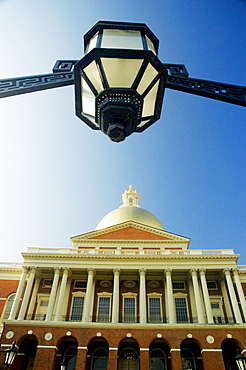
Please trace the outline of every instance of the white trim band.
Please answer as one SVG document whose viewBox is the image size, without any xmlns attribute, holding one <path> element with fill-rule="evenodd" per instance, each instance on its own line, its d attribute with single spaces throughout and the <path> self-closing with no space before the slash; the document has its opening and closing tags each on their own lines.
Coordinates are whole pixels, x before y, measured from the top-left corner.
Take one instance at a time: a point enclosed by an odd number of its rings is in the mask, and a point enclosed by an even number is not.
<svg viewBox="0 0 246 370">
<path fill-rule="evenodd" d="M 212 351 L 213 352 L 222 352 L 222 349 L 203 349 L 202 348 L 201 353 L 206 352 Z"/>
<path fill-rule="evenodd" d="M 37 348 L 50 348 L 58 350 L 59 349 L 55 346 L 41 345 L 37 345 Z"/>
<path fill-rule="evenodd" d="M 149 351 L 149 348 L 140 348 L 140 351 Z"/>
<path fill-rule="evenodd" d="M 170 349 L 170 352 L 175 351 L 182 351 L 178 348 L 173 348 L 175 349 Z"/>
<path fill-rule="evenodd" d="M 80 349 L 87 350 L 87 347 L 77 347 L 77 349 Z"/>
<path fill-rule="evenodd" d="M 118 348 L 111 348 L 110 346 L 109 350 L 118 350 Z"/>
</svg>

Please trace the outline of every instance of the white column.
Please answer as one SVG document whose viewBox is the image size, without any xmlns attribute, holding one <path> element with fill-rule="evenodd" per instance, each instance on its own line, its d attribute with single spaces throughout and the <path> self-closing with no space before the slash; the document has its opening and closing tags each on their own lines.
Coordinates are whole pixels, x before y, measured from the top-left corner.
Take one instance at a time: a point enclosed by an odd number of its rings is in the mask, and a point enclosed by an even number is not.
<svg viewBox="0 0 246 370">
<path fill-rule="evenodd" d="M 96 283 L 96 279 L 97 278 L 93 279 L 93 281 L 91 293 L 90 295 L 91 295 L 90 307 L 89 316 L 89 321 L 91 322 L 93 318 L 93 314 L 94 302 L 94 298 Z"/>
<path fill-rule="evenodd" d="M 205 323 L 205 320 L 203 314 L 202 303 L 202 299 L 200 293 L 197 276 L 197 272 L 196 269 L 192 269 L 191 272 L 192 279 L 194 291 L 196 305 L 198 318 L 198 323 Z"/>
<path fill-rule="evenodd" d="M 230 301 L 228 295 L 225 279 L 225 276 L 221 276 L 220 280 L 220 284 L 223 298 L 225 311 L 227 317 L 228 323 L 231 323 L 231 319 L 233 318 L 232 308 L 231 307 Z"/>
<path fill-rule="evenodd" d="M 116 269 L 113 270 L 114 274 L 114 275 L 113 295 L 112 312 L 112 323 L 118 323 L 119 319 L 119 284 L 120 270 L 116 268 Z"/>
<path fill-rule="evenodd" d="M 27 308 L 28 303 L 30 298 L 31 291 L 33 284 L 33 283 L 35 276 L 36 271 L 36 267 L 32 267 L 30 273 L 26 288 L 22 302 L 20 310 L 18 317 L 18 320 L 22 320 L 24 319 Z"/>
<path fill-rule="evenodd" d="M 231 301 L 236 323 L 242 323 L 242 320 L 238 304 L 232 281 L 231 275 L 229 269 L 225 269 L 224 271 L 228 288 L 229 292 L 229 296 Z"/>
<path fill-rule="evenodd" d="M 65 294 L 67 281 L 69 272 L 68 268 L 64 268 L 63 270 L 63 274 L 61 284 L 58 300 L 56 310 L 55 317 L 54 321 L 60 321 L 61 317 L 61 314 L 64 301 L 64 296 Z"/>
<path fill-rule="evenodd" d="M 57 267 L 55 269 L 54 277 L 51 290 L 47 312 L 46 316 L 45 321 L 51 321 L 54 307 L 55 299 L 57 293 L 57 289 L 59 280 L 60 273 L 60 269 L 61 268 Z"/>
<path fill-rule="evenodd" d="M 233 269 L 233 274 L 235 283 L 241 305 L 241 307 L 245 321 L 246 321 L 246 303 L 244 294 L 241 283 L 238 272 L 238 269 Z"/>
<path fill-rule="evenodd" d="M 90 268 L 86 271 L 88 271 L 88 278 L 87 282 L 86 295 L 84 304 L 83 313 L 82 322 L 89 322 L 89 315 L 90 311 L 91 297 L 93 285 L 94 273 L 94 269 L 92 268 Z"/>
<path fill-rule="evenodd" d="M 205 271 L 204 269 L 200 269 L 200 273 L 201 283 L 204 300 L 206 312 L 207 318 L 208 323 L 214 323 L 210 300 L 207 285 L 205 273 Z"/>
<path fill-rule="evenodd" d="M 173 291 L 172 284 L 171 271 L 172 270 L 168 269 L 165 271 L 166 279 L 167 295 L 166 300 L 167 298 L 168 316 L 168 322 L 171 323 L 175 323 L 176 321 L 176 311 L 174 305 Z"/>
<path fill-rule="evenodd" d="M 32 317 L 36 301 L 41 278 L 39 277 L 41 276 L 36 276 L 34 286 L 32 293 L 30 302 L 27 313 L 27 318 L 28 320 L 32 320 Z"/>
<path fill-rule="evenodd" d="M 19 306 L 20 301 L 24 286 L 28 269 L 27 267 L 23 267 L 23 271 L 21 277 L 18 287 L 15 297 L 10 314 L 8 319 L 10 320 L 14 320 L 16 316 L 17 311 Z"/>
<path fill-rule="evenodd" d="M 145 277 L 146 271 L 145 269 L 141 269 L 139 270 L 140 280 L 139 299 L 139 307 L 140 323 L 145 323 L 147 322 L 146 303 L 146 286 Z"/>
</svg>

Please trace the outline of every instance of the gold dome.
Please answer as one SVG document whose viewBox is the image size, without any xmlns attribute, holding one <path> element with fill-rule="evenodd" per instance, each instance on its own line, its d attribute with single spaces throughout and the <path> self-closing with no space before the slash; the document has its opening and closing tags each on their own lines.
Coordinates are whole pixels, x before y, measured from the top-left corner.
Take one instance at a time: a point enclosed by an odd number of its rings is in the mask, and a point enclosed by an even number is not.
<svg viewBox="0 0 246 370">
<path fill-rule="evenodd" d="M 128 221 L 132 221 L 151 227 L 159 229 L 164 230 L 162 223 L 158 219 L 158 218 L 148 211 L 144 209 L 138 204 L 139 200 L 139 195 L 135 190 L 134 192 L 131 185 L 128 190 L 122 195 L 122 199 L 123 203 L 120 207 L 112 211 L 105 216 L 103 218 L 97 225 L 96 230 L 99 230 Z"/>
</svg>

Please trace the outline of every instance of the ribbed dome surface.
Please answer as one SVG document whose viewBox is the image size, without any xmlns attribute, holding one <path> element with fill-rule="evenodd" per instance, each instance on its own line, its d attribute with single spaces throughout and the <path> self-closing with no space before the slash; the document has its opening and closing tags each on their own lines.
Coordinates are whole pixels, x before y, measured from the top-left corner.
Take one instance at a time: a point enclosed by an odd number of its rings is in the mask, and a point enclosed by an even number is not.
<svg viewBox="0 0 246 370">
<path fill-rule="evenodd" d="M 108 227 L 122 223 L 128 221 L 132 221 L 152 227 L 159 229 L 164 230 L 162 223 L 158 219 L 158 218 L 148 211 L 144 209 L 138 205 L 139 195 L 134 191 L 133 191 L 131 185 L 128 191 L 125 192 L 122 197 L 124 204 L 107 214 L 97 225 L 96 230 L 102 229 Z"/>
</svg>

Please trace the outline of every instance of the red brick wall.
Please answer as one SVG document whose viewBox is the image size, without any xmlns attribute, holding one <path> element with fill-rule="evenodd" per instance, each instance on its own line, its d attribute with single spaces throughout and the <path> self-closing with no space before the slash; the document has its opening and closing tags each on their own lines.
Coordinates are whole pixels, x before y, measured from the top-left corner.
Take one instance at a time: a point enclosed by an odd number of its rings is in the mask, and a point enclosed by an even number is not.
<svg viewBox="0 0 246 370">
<path fill-rule="evenodd" d="M 157 338 L 157 334 L 162 334 L 162 337 L 166 342 L 170 349 L 172 349 L 171 354 L 172 370 L 181 370 L 180 359 L 180 344 L 186 339 L 188 334 L 192 334 L 193 337 L 197 342 L 201 350 L 201 356 L 203 360 L 203 366 L 204 370 L 224 369 L 224 367 L 221 349 L 221 342 L 227 338 L 227 334 L 231 334 L 234 339 L 238 341 L 240 349 L 246 348 L 246 329 L 233 326 L 227 326 L 227 328 L 198 326 L 196 327 L 177 327 L 165 325 L 161 325 L 156 329 L 151 328 L 142 329 L 127 327 L 127 324 L 119 328 L 115 327 L 109 329 L 95 325 L 88 325 L 88 328 L 79 327 L 80 323 L 75 325 L 67 323 L 62 327 L 44 326 L 44 322 L 38 326 L 15 326 L 7 323 L 5 327 L 2 339 L 2 343 L 10 345 L 15 339 L 20 345 L 20 338 L 27 335 L 28 330 L 33 330 L 33 335 L 37 338 L 38 342 L 37 358 L 43 361 L 35 364 L 34 370 L 39 370 L 42 362 L 43 369 L 48 370 L 54 369 L 53 365 L 56 360 L 56 352 L 53 348 L 58 346 L 61 339 L 66 336 L 67 331 L 71 331 L 71 335 L 77 340 L 79 347 L 87 347 L 91 339 L 97 337 L 97 333 L 100 332 L 102 337 L 106 339 L 110 348 L 118 348 L 120 341 L 126 338 L 127 333 L 131 333 L 131 337 L 137 341 L 140 349 L 144 349 L 149 348 L 151 342 Z M 148 350 L 140 350 L 140 356 L 141 370 L 148 369 L 149 354 Z M 83 362 L 85 362 L 85 354 L 83 348 L 81 348 L 79 370 L 84 369 Z M 10 330 L 14 331 L 14 337 L 10 339 L 6 339 L 6 332 Z M 45 340 L 45 333 L 50 332 L 54 335 L 50 341 Z M 214 343 L 210 344 L 205 338 L 211 334 L 214 338 Z M 110 358 L 115 365 L 116 360 L 115 353 L 110 353 Z M 10 370 L 21 370 L 13 364 Z M 109 363 L 109 370 L 113 369 L 113 365 Z M 219 351 L 207 351 L 210 349 L 216 349 Z"/>
<path fill-rule="evenodd" d="M 97 236 L 92 237 L 91 239 L 107 239 L 114 240 L 112 239 L 119 240 L 170 240 L 170 238 L 169 238 L 151 233 L 144 230 L 137 229 L 132 227 L 127 227 L 129 228 L 126 228 L 114 231 Z"/>
<path fill-rule="evenodd" d="M 18 287 L 19 281 L 20 280 L 0 280 L 0 298 L 5 298 L 4 300 L 2 299 L 0 301 L 0 318 L 4 308 L 6 300 L 10 294 L 15 293 Z"/>
</svg>

